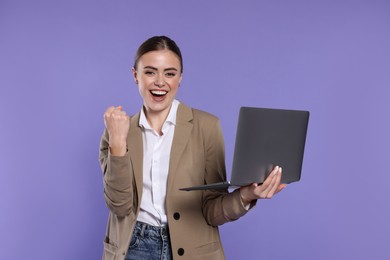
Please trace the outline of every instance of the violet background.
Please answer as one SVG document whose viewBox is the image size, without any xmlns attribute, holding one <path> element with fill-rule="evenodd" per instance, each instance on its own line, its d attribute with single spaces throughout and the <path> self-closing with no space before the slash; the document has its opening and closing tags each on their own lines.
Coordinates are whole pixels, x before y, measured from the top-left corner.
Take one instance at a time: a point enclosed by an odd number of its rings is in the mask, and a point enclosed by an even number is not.
<svg viewBox="0 0 390 260">
<path fill-rule="evenodd" d="M 347 1 L 276 1 L 170 1 L 101 1 L 22 1 L 0 0 L 0 7 L 0 224 L 0 259 L 100 259 L 108 210 L 103 201 L 102 176 L 98 162 L 98 146 L 103 127 L 102 114 L 107 106 L 121 104 L 131 115 L 141 108 L 141 99 L 131 77 L 130 70 L 136 49 L 143 40 L 154 35 L 169 35 L 178 43 L 184 55 L 184 78 L 177 98 L 191 106 L 208 111 L 220 117 L 226 142 L 227 169 L 231 167 L 238 111 L 240 106 L 251 106 L 310 110 L 311 114 L 301 182 L 290 185 L 273 200 L 259 202 L 257 207 L 238 221 L 224 225 L 220 228 L 227 259 L 386 259 L 389 255 L 390 212 L 388 199 L 390 195 L 389 153 L 390 41 L 390 2 L 385 0 Z"/>
</svg>

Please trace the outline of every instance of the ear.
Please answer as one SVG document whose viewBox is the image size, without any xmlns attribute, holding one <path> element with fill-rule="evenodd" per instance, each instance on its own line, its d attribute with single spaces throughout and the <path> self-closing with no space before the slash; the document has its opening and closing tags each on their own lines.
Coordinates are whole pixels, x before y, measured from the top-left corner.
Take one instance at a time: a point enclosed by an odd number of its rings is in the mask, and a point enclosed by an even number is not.
<svg viewBox="0 0 390 260">
<path fill-rule="evenodd" d="M 182 81 L 183 73 L 181 73 L 179 80 L 179 86 L 181 82 Z"/>
<path fill-rule="evenodd" d="M 137 72 L 135 68 L 133 66 L 132 68 L 132 72 L 135 83 L 138 85 Z"/>
</svg>

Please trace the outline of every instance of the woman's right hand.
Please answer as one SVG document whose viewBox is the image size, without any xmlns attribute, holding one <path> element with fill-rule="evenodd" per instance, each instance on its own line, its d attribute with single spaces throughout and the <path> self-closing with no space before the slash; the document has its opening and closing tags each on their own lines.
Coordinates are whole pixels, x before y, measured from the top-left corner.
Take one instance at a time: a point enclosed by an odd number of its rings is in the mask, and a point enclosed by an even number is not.
<svg viewBox="0 0 390 260">
<path fill-rule="evenodd" d="M 109 135 L 109 141 L 110 151 L 111 155 L 118 156 L 125 156 L 127 149 L 126 145 L 126 141 L 129 129 L 130 119 L 126 112 L 122 110 L 122 106 L 114 107 L 112 106 L 107 109 L 104 114 L 104 123 Z"/>
</svg>

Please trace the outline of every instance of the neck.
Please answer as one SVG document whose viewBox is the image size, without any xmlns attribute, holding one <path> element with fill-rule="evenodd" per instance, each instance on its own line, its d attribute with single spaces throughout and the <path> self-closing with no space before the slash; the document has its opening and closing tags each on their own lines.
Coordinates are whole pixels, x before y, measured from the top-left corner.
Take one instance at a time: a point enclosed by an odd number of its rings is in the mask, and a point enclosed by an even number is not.
<svg viewBox="0 0 390 260">
<path fill-rule="evenodd" d="M 151 127 L 160 135 L 162 135 L 162 127 L 168 116 L 170 110 L 170 106 L 168 109 L 161 111 L 157 112 L 149 110 L 147 110 L 144 106 L 144 110 L 146 117 L 146 118 Z"/>
</svg>

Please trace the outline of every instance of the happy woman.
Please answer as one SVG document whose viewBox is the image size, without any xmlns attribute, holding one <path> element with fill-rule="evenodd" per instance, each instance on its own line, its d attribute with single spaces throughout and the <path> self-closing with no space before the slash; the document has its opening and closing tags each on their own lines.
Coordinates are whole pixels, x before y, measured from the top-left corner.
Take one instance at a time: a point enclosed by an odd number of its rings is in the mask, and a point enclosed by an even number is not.
<svg viewBox="0 0 390 260">
<path fill-rule="evenodd" d="M 218 118 L 208 113 L 188 107 L 182 102 L 175 99 L 183 74 L 183 59 L 179 48 L 174 41 L 165 36 L 155 36 L 142 43 L 137 52 L 132 70 L 133 77 L 143 101 L 143 106 L 137 114 L 130 116 L 119 106 L 108 107 L 104 115 L 105 130 L 100 145 L 100 162 L 104 177 L 104 197 L 110 211 L 104 245 L 103 259 L 225 259 L 219 233 L 218 226 L 242 217 L 256 204 L 257 199 L 270 199 L 286 186 L 280 182 L 282 171 L 277 165 L 262 185 L 254 184 L 239 188 L 231 192 L 227 190 L 215 190 L 184 192 L 180 188 L 225 181 L 226 177 L 223 136 Z"/>
</svg>

